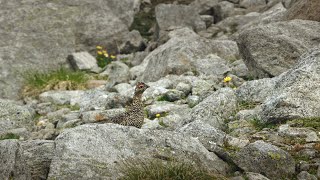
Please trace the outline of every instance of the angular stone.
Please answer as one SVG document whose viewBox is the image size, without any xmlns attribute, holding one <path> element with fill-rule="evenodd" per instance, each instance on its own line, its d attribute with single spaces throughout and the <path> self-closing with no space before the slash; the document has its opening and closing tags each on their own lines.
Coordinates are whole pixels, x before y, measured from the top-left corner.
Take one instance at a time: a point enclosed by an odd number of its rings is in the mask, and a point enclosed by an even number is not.
<svg viewBox="0 0 320 180">
<path fill-rule="evenodd" d="M 273 145 L 266 143 L 262 141 L 257 141 L 250 144 L 242 149 L 238 152 L 237 152 L 234 160 L 237 166 L 246 171 L 264 174 L 269 178 L 276 179 L 287 178 L 292 176 L 295 172 L 295 164 L 294 160 L 289 153 Z"/>
<path fill-rule="evenodd" d="M 73 69 L 78 70 L 86 70 L 97 69 L 98 67 L 96 58 L 92 56 L 92 55 L 87 52 L 75 52 L 68 56 L 68 60 L 71 65 Z"/>
<path fill-rule="evenodd" d="M 109 179 L 118 179 L 121 175 L 121 164 L 125 161 L 142 159 L 146 161 L 156 159 L 160 157 L 163 160 L 173 158 L 179 161 L 183 160 L 189 163 L 193 163 L 198 164 L 210 171 L 221 174 L 225 174 L 228 169 L 228 165 L 220 159 L 213 153 L 208 152 L 196 139 L 173 132 L 165 131 L 140 129 L 113 124 L 107 124 L 95 125 L 85 125 L 64 131 L 56 140 L 55 156 L 50 167 L 49 179 L 94 179 L 98 178 Z"/>
<path fill-rule="evenodd" d="M 320 35 L 320 23 L 315 21 L 293 20 L 291 21 L 277 22 L 250 28 L 241 32 L 237 41 L 242 56 L 245 63 L 249 70 L 251 75 L 260 78 L 277 76 L 291 68 L 298 62 L 299 57 L 309 49 L 318 46 Z"/>
</svg>

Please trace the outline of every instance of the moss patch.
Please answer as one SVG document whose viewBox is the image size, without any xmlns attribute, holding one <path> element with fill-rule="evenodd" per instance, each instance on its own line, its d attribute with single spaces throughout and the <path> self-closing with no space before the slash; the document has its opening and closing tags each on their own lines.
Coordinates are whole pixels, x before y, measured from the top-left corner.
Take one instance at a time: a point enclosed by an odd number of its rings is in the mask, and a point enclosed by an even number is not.
<svg viewBox="0 0 320 180">
<path fill-rule="evenodd" d="M 286 123 L 290 124 L 290 126 L 295 127 L 309 127 L 315 129 L 316 131 L 320 131 L 320 117 L 312 117 L 310 118 L 303 118 L 291 120 Z"/>
</svg>

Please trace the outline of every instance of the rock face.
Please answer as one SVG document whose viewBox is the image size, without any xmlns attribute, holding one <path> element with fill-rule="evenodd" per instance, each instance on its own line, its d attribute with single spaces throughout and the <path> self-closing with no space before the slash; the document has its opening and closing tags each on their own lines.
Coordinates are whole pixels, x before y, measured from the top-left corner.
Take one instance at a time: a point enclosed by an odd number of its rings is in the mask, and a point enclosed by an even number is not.
<svg viewBox="0 0 320 180">
<path fill-rule="evenodd" d="M 114 40 L 121 40 L 122 35 L 128 33 L 128 27 L 132 24 L 135 7 L 140 5 L 133 0 L 128 0 L 122 1 L 112 0 L 106 1 L 100 0 L 93 2 L 89 0 L 74 0 L 66 2 L 34 0 L 36 1 L 17 1 L 13 2 L 5 1 L 1 1 L 0 12 L 1 19 L 0 20 L 0 82 L 0 97 L 13 98 L 17 98 L 17 93 L 21 86 L 24 71 L 30 69 L 43 71 L 56 68 L 66 60 L 67 56 L 77 50 L 88 50 L 92 49 L 99 44 L 111 50 L 116 51 Z M 102 39 L 107 41 L 101 42 Z"/>
<path fill-rule="evenodd" d="M 0 177 L 2 179 L 46 179 L 48 174 L 49 168 L 50 163 L 54 153 L 54 142 L 52 141 L 41 140 L 33 141 L 20 142 L 16 140 L 4 140 L 0 142 Z"/>
<path fill-rule="evenodd" d="M 214 154 L 207 151 L 198 140 L 175 133 L 164 131 L 156 131 L 139 129 L 132 127 L 126 127 L 114 124 L 105 124 L 101 125 L 85 125 L 70 129 L 59 135 L 56 140 L 56 154 L 51 164 L 48 179 L 94 179 L 98 178 L 107 179 L 115 179 L 120 177 L 121 173 L 119 168 L 123 161 L 130 160 L 147 160 L 160 158 L 163 159 L 173 158 L 179 160 L 185 160 L 190 163 L 196 163 L 211 171 L 224 174 L 229 167 Z"/>
<path fill-rule="evenodd" d="M 240 53 L 242 56 L 244 61 L 252 75 L 259 78 L 277 76 L 291 68 L 297 61 L 300 55 L 307 51 L 310 48 L 318 46 L 319 42 L 320 27 L 320 23 L 312 21 L 292 20 L 293 21 L 271 23 L 266 25 L 262 25 L 245 30 L 240 34 L 237 41 Z"/>
<path fill-rule="evenodd" d="M 218 129 L 221 128 L 224 120 L 224 118 L 228 118 L 236 108 L 236 97 L 232 89 L 228 88 L 224 88 L 219 90 L 215 92 L 193 108 L 191 114 L 190 121 L 200 120 Z"/>
<path fill-rule="evenodd" d="M 195 9 L 189 6 L 183 5 L 163 4 L 159 4 L 155 9 L 155 13 L 157 25 L 157 36 L 160 38 L 166 34 L 168 32 L 164 32 L 180 27 L 188 27 L 198 32 L 198 31 L 202 30 L 206 28 L 205 22 L 202 21 L 200 16 L 196 11 Z"/>
<path fill-rule="evenodd" d="M 68 60 L 72 67 L 76 70 L 91 70 L 98 69 L 97 61 L 92 55 L 87 52 L 76 52 L 69 56 L 68 55 Z"/>
<path fill-rule="evenodd" d="M 0 134 L 8 130 L 16 128 L 24 127 L 29 129 L 30 130 L 34 123 L 32 120 L 33 116 L 33 113 L 27 107 L 19 105 L 16 102 L 8 100 L 0 99 Z"/>
<path fill-rule="evenodd" d="M 216 54 L 222 58 L 226 59 L 235 57 L 238 53 L 236 45 L 233 41 L 213 41 L 202 38 L 186 27 L 175 31 L 172 34 L 172 38 L 166 43 L 162 45 L 153 51 L 145 58 L 143 62 L 139 67 L 142 67 L 144 70 L 143 74 L 140 80 L 146 82 L 155 81 L 168 74 L 175 74 L 180 75 L 185 72 L 190 71 L 194 69 L 193 63 L 198 59 L 204 58 L 210 54 Z M 185 34 L 186 36 L 181 37 L 181 34 Z M 219 72 L 214 73 L 219 75 Z"/>
<path fill-rule="evenodd" d="M 282 74 L 276 82 L 276 88 L 274 92 L 265 102 L 262 106 L 262 110 L 261 115 L 263 121 L 268 122 L 274 122 L 286 120 L 295 118 L 314 117 L 320 117 L 320 102 L 319 98 L 320 94 L 320 74 L 319 70 L 320 66 L 320 50 L 317 49 L 303 55 L 300 60 L 298 64 L 290 70 Z"/>
<path fill-rule="evenodd" d="M 239 151 L 236 155 L 235 162 L 237 166 L 246 171 L 260 173 L 265 175 L 270 178 L 280 179 L 292 176 L 295 172 L 295 164 L 293 159 L 290 154 L 277 147 L 262 141 L 257 141 L 250 144 L 244 148 Z"/>
<path fill-rule="evenodd" d="M 286 20 L 299 19 L 316 21 L 320 22 L 319 11 L 320 13 L 320 1 L 316 0 L 312 0 L 302 1 L 300 0 L 291 7 L 287 12 L 285 16 L 285 18 Z"/>
</svg>

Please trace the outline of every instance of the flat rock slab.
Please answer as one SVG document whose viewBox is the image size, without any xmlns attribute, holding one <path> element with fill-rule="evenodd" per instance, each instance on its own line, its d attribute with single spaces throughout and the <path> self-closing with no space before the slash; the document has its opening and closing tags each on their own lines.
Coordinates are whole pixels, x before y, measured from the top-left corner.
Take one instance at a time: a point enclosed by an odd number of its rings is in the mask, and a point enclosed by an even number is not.
<svg viewBox="0 0 320 180">
<path fill-rule="evenodd" d="M 133 127 L 128 127 L 115 124 L 91 124 L 76 127 L 65 131 L 56 138 L 56 147 L 55 156 L 50 168 L 49 179 L 115 179 L 121 177 L 120 164 L 124 161 L 129 160 L 168 159 L 185 160 L 191 163 L 196 163 L 211 171 L 216 173 L 225 174 L 229 166 L 214 154 L 206 150 L 199 141 L 193 138 L 173 132 L 157 130 L 138 129 Z"/>
</svg>

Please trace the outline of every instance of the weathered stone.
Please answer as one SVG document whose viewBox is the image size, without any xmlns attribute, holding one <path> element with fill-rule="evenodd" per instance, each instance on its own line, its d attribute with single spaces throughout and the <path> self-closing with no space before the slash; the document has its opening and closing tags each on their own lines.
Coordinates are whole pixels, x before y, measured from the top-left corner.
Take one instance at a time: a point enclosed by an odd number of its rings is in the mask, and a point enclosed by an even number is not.
<svg viewBox="0 0 320 180">
<path fill-rule="evenodd" d="M 295 138 L 305 138 L 305 141 L 310 143 L 311 142 L 319 142 L 320 140 L 320 138 L 318 137 L 316 132 L 311 130 L 307 128 L 297 128 L 291 127 L 287 124 L 285 124 L 280 126 L 278 131 L 280 136 Z"/>
<path fill-rule="evenodd" d="M 198 104 L 200 103 L 200 97 L 198 96 L 192 95 L 187 97 L 187 102 L 190 108 L 192 108 Z"/>
<path fill-rule="evenodd" d="M 228 165 L 220 159 L 213 153 L 208 152 L 201 144 L 198 140 L 174 132 L 140 129 L 132 127 L 127 127 L 114 124 L 104 124 L 102 125 L 85 125 L 64 131 L 56 140 L 55 156 L 51 164 L 48 178 L 57 179 L 94 179 L 98 178 L 109 179 L 115 179 L 121 177 L 121 164 L 132 159 L 135 160 L 141 159 L 147 161 L 161 157 L 161 160 L 173 158 L 179 161 L 183 160 L 190 163 L 196 163 L 209 170 L 221 174 L 225 174 L 228 169 Z"/>
<path fill-rule="evenodd" d="M 231 69 L 231 73 L 239 77 L 244 78 L 249 78 L 249 72 L 247 67 L 244 63 L 243 60 L 237 60 L 230 64 L 232 71 Z"/>
<path fill-rule="evenodd" d="M 97 45 L 101 45 L 108 48 L 111 51 L 117 51 L 115 41 L 123 39 L 128 32 L 128 29 L 133 21 L 135 11 L 140 4 L 140 1 L 130 0 L 119 1 L 115 0 L 106 1 L 100 0 L 94 2 L 89 0 L 55 1 L 50 1 L 35 0 L 31 1 L 21 1 L 9 2 L 1 1 L 0 38 L 1 36 L 0 53 L 0 82 L 0 97 L 14 98 L 18 98 L 18 92 L 21 87 L 25 70 L 41 70 L 45 71 L 51 69 L 58 68 L 61 64 L 65 62 L 68 55 L 76 51 L 81 51 L 92 50 Z"/>
<path fill-rule="evenodd" d="M 179 27 L 188 27 L 196 31 L 199 31 L 205 29 L 206 27 L 205 23 L 201 20 L 200 15 L 196 12 L 194 8 L 184 5 L 165 4 L 161 4 L 157 6 L 156 5 L 155 12 L 156 20 L 158 29 L 156 30 L 158 35 L 157 36 L 161 38 L 166 34 L 165 31 L 171 30 L 176 28 Z"/>
<path fill-rule="evenodd" d="M 25 106 L 19 105 L 17 102 L 3 99 L 0 99 L 0 132 L 4 132 L 8 130 L 17 128 L 24 127 L 30 130 L 34 123 L 33 120 L 33 112 L 30 110 Z"/>
<path fill-rule="evenodd" d="M 271 77 L 279 75 L 292 67 L 297 63 L 299 56 L 312 47 L 317 47 L 319 43 L 318 41 L 320 32 L 320 22 L 297 20 L 293 20 L 291 21 L 271 23 L 266 25 L 262 25 L 242 31 L 239 36 L 238 40 L 237 40 L 241 55 L 250 72 L 253 76 L 261 78 L 266 77 Z"/>
<path fill-rule="evenodd" d="M 317 180 L 317 177 L 316 176 L 311 174 L 306 171 L 304 171 L 300 172 L 297 176 L 297 179 L 300 180 Z"/>
<path fill-rule="evenodd" d="M 291 69 L 285 73 L 281 74 L 276 82 L 275 89 L 272 94 L 261 106 L 262 110 L 260 114 L 262 122 L 277 122 L 297 118 L 316 117 L 320 117 L 320 102 L 318 97 L 320 96 L 320 74 L 319 70 L 320 64 L 320 51 L 317 49 L 313 49 L 308 53 L 304 54 L 300 59 L 299 63 Z"/>
<path fill-rule="evenodd" d="M 260 7 L 266 6 L 266 0 L 240 0 L 240 6 L 248 9 L 257 9 L 258 7 L 262 8 Z"/>
<path fill-rule="evenodd" d="M 212 12 L 212 8 L 218 4 L 219 0 L 194 0 L 189 6 L 193 7 L 199 15 L 200 14 L 213 14 Z"/>
<path fill-rule="evenodd" d="M 212 24 L 214 23 L 214 17 L 210 15 L 201 15 L 200 17 L 203 22 L 205 22 L 206 26 L 207 27 L 208 27 Z"/>
<path fill-rule="evenodd" d="M 302 0 L 300 0 L 291 7 L 287 12 L 284 18 L 284 19 L 288 20 L 297 19 L 309 20 L 316 21 L 320 22 L 319 11 L 320 13 L 320 1 L 316 0 L 300 1 Z"/>
<path fill-rule="evenodd" d="M 236 165 L 245 171 L 253 172 L 257 173 L 264 174 L 269 178 L 281 178 L 287 178 L 295 174 L 295 165 L 294 160 L 289 153 L 277 147 L 262 141 L 257 141 L 250 144 L 242 149 L 238 152 L 236 154 L 234 161 Z"/>
<path fill-rule="evenodd" d="M 199 59 L 204 58 L 210 54 L 216 54 L 220 57 L 225 59 L 229 59 L 238 56 L 238 51 L 237 46 L 235 42 L 226 40 L 224 41 L 212 41 L 202 38 L 187 28 L 183 28 L 172 32 L 173 33 L 181 32 L 182 33 L 186 33 L 189 35 L 185 36 L 175 35 L 166 43 L 160 46 L 149 54 L 144 60 L 144 62 L 138 67 L 143 68 L 138 72 L 143 72 L 143 76 L 137 79 L 146 82 L 155 81 L 169 74 L 175 74 L 180 75 L 186 72 L 191 71 L 195 68 L 191 64 Z"/>
<path fill-rule="evenodd" d="M 191 114 L 190 121 L 200 120 L 201 121 L 210 125 L 215 128 L 220 129 L 223 125 L 224 119 L 229 117 L 236 109 L 237 104 L 236 97 L 233 90 L 229 88 L 224 88 L 215 92 L 193 108 Z"/>
<path fill-rule="evenodd" d="M 50 102 L 57 105 L 66 105 L 70 104 L 72 99 L 77 98 L 78 98 L 84 95 L 84 91 L 78 90 L 74 90 L 76 91 L 48 91 L 41 94 L 39 96 L 40 101 L 45 102 Z"/>
<path fill-rule="evenodd" d="M 228 65 L 228 62 L 225 60 L 216 55 L 212 54 L 211 54 L 206 57 L 207 58 L 202 59 L 198 59 L 192 62 L 193 66 L 195 67 L 195 71 L 200 75 L 206 75 L 223 76 L 229 72 L 231 70 Z"/>
<path fill-rule="evenodd" d="M 96 58 L 92 56 L 92 55 L 87 52 L 75 52 L 68 56 L 68 60 L 73 69 L 78 70 L 86 70 L 97 69 L 98 67 Z"/>
<path fill-rule="evenodd" d="M 255 80 L 246 82 L 236 90 L 236 95 L 238 99 L 239 102 L 254 102 L 261 103 L 265 101 L 269 96 L 271 96 L 273 91 L 274 91 L 276 83 L 276 79 L 274 78 L 265 78 L 263 79 Z"/>
<path fill-rule="evenodd" d="M 103 75 L 108 77 L 108 82 L 107 86 L 111 87 L 117 84 L 122 83 L 126 83 L 129 81 L 130 77 L 129 67 L 125 64 L 121 62 L 117 61 L 114 61 L 107 65 L 107 69 L 99 75 Z"/>
<path fill-rule="evenodd" d="M 216 24 L 217 23 L 226 18 L 230 16 L 231 16 L 234 11 L 234 7 L 235 8 L 233 3 L 227 1 L 223 1 L 221 2 L 220 2 L 216 5 L 213 7 L 214 19 Z"/>
<path fill-rule="evenodd" d="M 248 180 L 268 180 L 270 179 L 258 173 L 250 172 L 246 172 L 245 175 Z"/>
<path fill-rule="evenodd" d="M 185 96 L 187 96 L 191 91 L 191 87 L 192 89 L 191 85 L 186 83 L 181 82 L 177 84 L 176 89 L 180 91 L 184 92 Z"/>
<path fill-rule="evenodd" d="M 170 103 L 164 101 L 162 102 L 157 103 L 159 104 L 154 104 L 146 107 L 146 109 L 148 117 L 152 119 L 156 117 L 156 114 L 165 115 L 172 111 L 188 108 L 188 106 L 186 105 L 178 105 Z"/>
<path fill-rule="evenodd" d="M 177 90 L 174 89 L 167 91 L 163 96 L 165 99 L 171 102 L 173 102 L 184 98 L 185 96 L 184 92 Z"/>
<path fill-rule="evenodd" d="M 101 90 L 93 89 L 94 90 L 89 90 L 84 92 L 81 96 L 71 99 L 70 105 L 75 105 L 77 104 L 80 108 L 81 111 L 86 111 L 90 110 L 103 109 L 118 108 L 123 107 L 128 103 L 129 99 L 128 97 L 120 95 L 119 93 L 113 93 L 115 92 L 109 93 Z"/>
<path fill-rule="evenodd" d="M 120 53 L 127 54 L 128 54 L 139 51 L 143 51 L 146 47 L 146 45 L 144 41 L 139 32 L 140 31 L 134 30 L 130 32 L 125 36 L 128 36 L 124 39 L 128 41 L 126 41 L 121 44 L 119 48 L 120 48 Z"/>
<path fill-rule="evenodd" d="M 88 89 L 92 89 L 100 87 L 106 85 L 108 81 L 106 80 L 89 80 L 86 82 L 86 86 Z"/>
<path fill-rule="evenodd" d="M 28 179 L 26 180 L 33 179 L 46 179 L 49 170 L 49 166 L 54 152 L 54 141 L 30 141 L 20 142 L 16 140 L 4 140 L 0 142 L 1 150 L 0 157 L 1 155 L 0 162 L 1 169 L 0 172 L 0 178 L 3 179 Z"/>
</svg>

